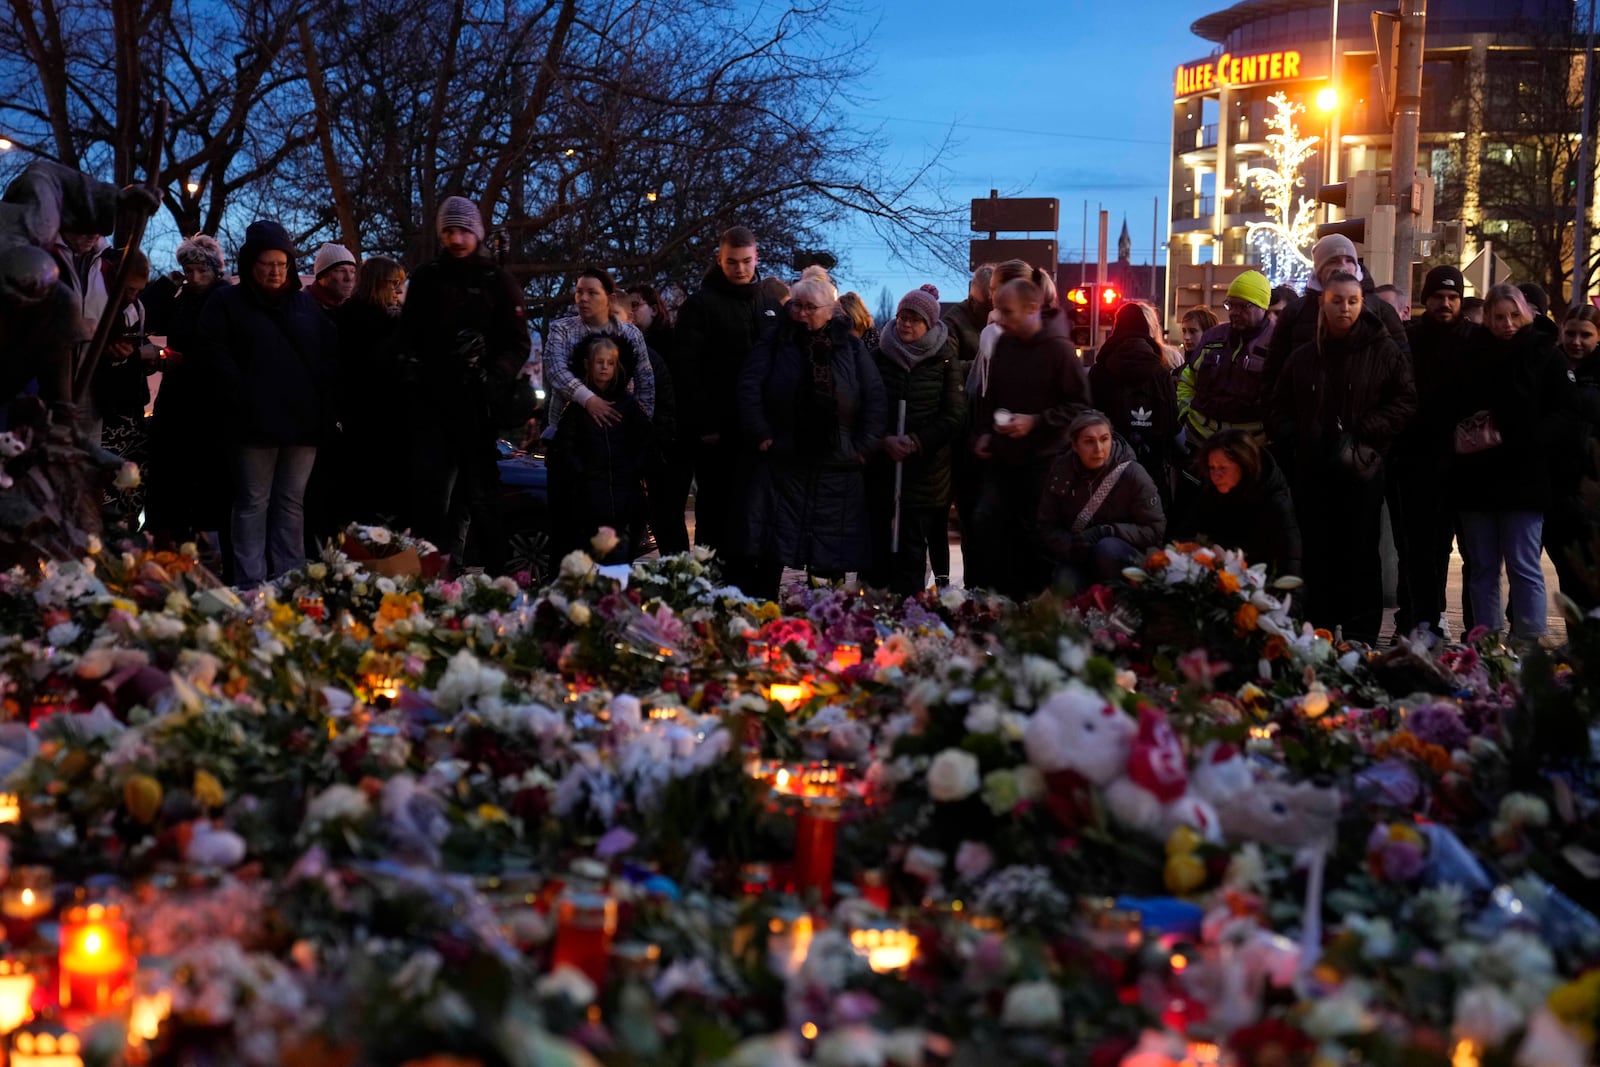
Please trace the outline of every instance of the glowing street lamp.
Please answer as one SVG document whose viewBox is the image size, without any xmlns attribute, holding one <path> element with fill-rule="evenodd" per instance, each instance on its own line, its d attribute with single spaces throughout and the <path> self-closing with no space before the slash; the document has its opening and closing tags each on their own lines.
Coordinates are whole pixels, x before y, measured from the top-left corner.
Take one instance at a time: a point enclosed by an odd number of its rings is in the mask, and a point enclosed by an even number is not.
<svg viewBox="0 0 1600 1067">
<path fill-rule="evenodd" d="M 1316 96 L 1316 107 L 1324 113 L 1330 113 L 1338 107 L 1339 97 L 1337 89 L 1330 86 L 1320 89 Z"/>
<path fill-rule="evenodd" d="M 190 195 L 194 195 L 198 193 L 201 187 L 199 182 L 190 179 L 185 186 L 186 190 Z"/>
<path fill-rule="evenodd" d="M 10 151 L 14 146 L 14 142 L 8 138 L 0 137 L 0 151 Z"/>
</svg>

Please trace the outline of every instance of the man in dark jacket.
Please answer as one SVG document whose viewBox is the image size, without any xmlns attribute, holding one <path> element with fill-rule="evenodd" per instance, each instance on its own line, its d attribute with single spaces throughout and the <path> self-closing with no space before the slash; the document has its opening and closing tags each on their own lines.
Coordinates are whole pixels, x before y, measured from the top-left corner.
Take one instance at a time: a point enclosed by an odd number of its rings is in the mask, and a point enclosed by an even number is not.
<svg viewBox="0 0 1600 1067">
<path fill-rule="evenodd" d="M 1418 413 L 1397 438 L 1391 452 L 1386 491 L 1398 557 L 1396 634 L 1407 634 L 1420 625 L 1437 629 L 1446 607 L 1447 571 L 1456 522 L 1447 487 L 1454 425 L 1451 416 L 1454 380 L 1462 371 L 1461 360 L 1477 328 L 1459 316 L 1465 279 L 1457 267 L 1439 266 L 1427 273 L 1421 295 L 1426 311 L 1407 325 Z"/>
<path fill-rule="evenodd" d="M 753 232 L 739 225 L 722 233 L 716 262 L 697 291 L 679 308 L 676 331 L 676 358 L 668 361 L 676 388 L 678 438 L 695 448 L 695 543 L 714 546 L 727 556 L 739 542 L 742 506 L 737 490 L 740 469 L 739 422 L 736 394 L 741 372 L 756 342 L 778 322 L 778 308 L 763 297 L 758 272 L 758 248 Z"/>
<path fill-rule="evenodd" d="M 1173 491 L 1172 469 L 1180 423 L 1175 379 L 1156 340 L 1152 337 L 1143 305 L 1130 301 L 1117 310 L 1112 333 L 1099 352 L 1087 378 L 1098 409 L 1109 417 L 1114 431 L 1133 451 L 1138 461 L 1159 490 L 1164 506 L 1170 506 Z"/>
<path fill-rule="evenodd" d="M 1306 616 L 1319 627 L 1342 627 L 1346 638 L 1376 644 L 1383 613 L 1383 583 L 1379 541 L 1383 499 L 1384 457 L 1417 408 L 1409 364 L 1375 315 L 1364 309 L 1360 283 L 1353 275 L 1338 271 L 1325 279 L 1321 295 L 1323 325 L 1314 341 L 1295 350 L 1283 368 L 1268 409 L 1268 434 L 1280 449 L 1294 457 L 1293 494 L 1303 540 Z"/>
<path fill-rule="evenodd" d="M 1354 244 L 1343 235 L 1331 234 L 1319 240 L 1313 247 L 1313 276 L 1300 300 L 1286 308 L 1278 320 L 1269 343 L 1265 387 L 1269 395 L 1275 387 L 1277 378 L 1291 353 L 1316 339 L 1323 289 L 1333 272 L 1347 272 L 1362 282 L 1364 309 L 1375 315 L 1402 354 L 1410 354 L 1404 326 L 1394 308 L 1367 287 Z"/>
<path fill-rule="evenodd" d="M 994 298 L 1003 334 L 996 344 L 987 389 L 978 401 L 974 424 L 977 435 L 973 448 L 986 462 L 974 519 L 980 542 L 991 557 L 984 565 L 999 591 L 1018 600 L 1040 591 L 1049 581 L 1036 527 L 1039 500 L 1049 466 L 1063 445 L 1068 425 L 1089 406 L 1089 384 L 1059 311 L 1043 312 L 1041 290 L 1028 279 L 1016 279 L 1001 287 Z"/>
<path fill-rule="evenodd" d="M 510 399 L 514 379 L 527 359 L 531 348 L 520 285 L 481 251 L 485 229 L 476 205 L 461 196 L 450 196 L 440 206 L 435 224 L 443 247 L 437 258 L 417 269 L 411 277 L 398 333 L 414 372 L 412 419 L 412 527 L 460 565 L 471 528 L 486 571 L 499 571 L 504 554 L 497 509 L 498 481 L 495 406 Z"/>
<path fill-rule="evenodd" d="M 992 308 L 990 286 L 995 264 L 983 264 L 973 273 L 967 297 L 943 312 L 942 320 L 957 343 L 957 356 L 964 379 L 978 353 L 979 336 L 987 323 Z"/>
<path fill-rule="evenodd" d="M 204 303 L 197 328 L 200 359 L 209 360 L 222 404 L 227 408 L 234 441 L 234 499 L 231 528 L 236 584 L 250 589 L 299 566 L 304 560 L 304 491 L 316 458 L 316 441 L 333 421 L 338 369 L 336 330 L 318 306 L 303 290 L 294 263 L 295 247 L 282 225 L 265 220 L 251 223 L 238 256 L 240 285 L 218 291 Z"/>
</svg>

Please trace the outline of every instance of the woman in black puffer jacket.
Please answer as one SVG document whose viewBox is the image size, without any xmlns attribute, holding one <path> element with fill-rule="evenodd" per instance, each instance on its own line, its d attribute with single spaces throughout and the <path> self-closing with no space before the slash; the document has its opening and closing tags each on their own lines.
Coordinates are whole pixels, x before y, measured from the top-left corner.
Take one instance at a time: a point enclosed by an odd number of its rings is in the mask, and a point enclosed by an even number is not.
<svg viewBox="0 0 1600 1067">
<path fill-rule="evenodd" d="M 1301 537 L 1288 482 L 1268 452 L 1263 451 L 1247 431 L 1231 427 L 1215 434 L 1202 444 L 1195 458 L 1203 486 L 1191 509 L 1173 529 L 1174 537 L 1181 540 L 1202 540 L 1220 548 L 1241 550 L 1249 564 L 1265 564 L 1270 575 L 1299 575 L 1301 564 Z"/>
<path fill-rule="evenodd" d="M 884 386 L 888 422 L 880 449 L 874 453 L 867 471 L 867 496 L 873 546 L 873 565 L 868 583 L 905 595 L 925 589 L 929 550 L 947 536 L 947 517 L 952 496 L 952 449 L 965 427 L 966 400 L 956 338 L 940 319 L 937 288 L 927 284 L 901 298 L 895 320 L 885 328 L 873 357 Z M 894 474 L 897 463 L 903 464 L 898 551 L 891 551 L 894 510 Z M 904 434 L 896 433 L 899 402 L 907 404 Z M 948 576 L 935 573 L 935 578 L 947 584 Z"/>
<path fill-rule="evenodd" d="M 1098 353 L 1088 379 L 1095 406 L 1109 417 L 1114 431 L 1132 447 L 1135 457 L 1155 483 L 1165 505 L 1170 505 L 1172 488 L 1172 461 L 1179 424 L 1176 383 L 1165 357 L 1158 337 L 1153 335 L 1154 313 L 1146 314 L 1147 305 L 1128 301 L 1117 310 L 1112 333 Z"/>
</svg>

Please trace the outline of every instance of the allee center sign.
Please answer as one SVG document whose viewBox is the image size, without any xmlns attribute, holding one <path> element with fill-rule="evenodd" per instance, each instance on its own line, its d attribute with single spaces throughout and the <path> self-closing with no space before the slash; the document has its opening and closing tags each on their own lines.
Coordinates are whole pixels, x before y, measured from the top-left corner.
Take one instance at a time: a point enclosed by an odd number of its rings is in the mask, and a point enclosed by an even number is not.
<svg viewBox="0 0 1600 1067">
<path fill-rule="evenodd" d="M 1240 56 L 1225 53 L 1214 61 L 1208 60 L 1178 67 L 1175 80 L 1176 96 L 1180 98 L 1224 85 L 1245 85 L 1300 78 L 1301 52 L 1291 50 Z"/>
</svg>

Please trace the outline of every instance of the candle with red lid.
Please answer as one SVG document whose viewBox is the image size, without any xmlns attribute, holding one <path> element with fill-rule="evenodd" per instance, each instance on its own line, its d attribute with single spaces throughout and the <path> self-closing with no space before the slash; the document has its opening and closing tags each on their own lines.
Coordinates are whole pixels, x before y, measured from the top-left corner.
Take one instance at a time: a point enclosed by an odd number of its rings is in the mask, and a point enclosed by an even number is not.
<svg viewBox="0 0 1600 1067">
<path fill-rule="evenodd" d="M 131 990 L 132 958 L 129 950 L 127 925 L 119 906 L 94 903 L 74 905 L 62 914 L 60 934 L 60 1003 L 63 1010 L 101 1015 L 125 1003 Z"/>
</svg>

